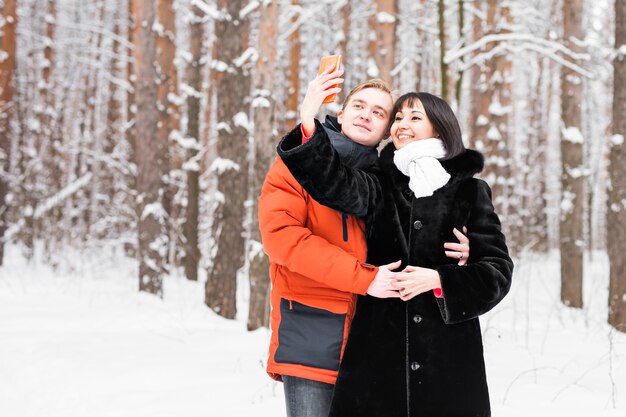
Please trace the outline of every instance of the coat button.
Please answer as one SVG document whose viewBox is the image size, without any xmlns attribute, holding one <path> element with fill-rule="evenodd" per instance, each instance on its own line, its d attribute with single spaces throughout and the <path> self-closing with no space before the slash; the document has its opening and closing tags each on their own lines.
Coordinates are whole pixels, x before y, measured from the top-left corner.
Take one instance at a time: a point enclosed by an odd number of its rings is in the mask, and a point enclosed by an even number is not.
<svg viewBox="0 0 626 417">
<path fill-rule="evenodd" d="M 413 223 L 413 228 L 416 230 L 420 230 L 422 227 L 423 226 L 421 221 L 417 220 Z"/>
<path fill-rule="evenodd" d="M 413 193 L 411 189 L 410 188 L 406 188 L 403 192 L 404 194 L 407 198 L 411 198 L 413 195 Z"/>
<path fill-rule="evenodd" d="M 419 363 L 417 362 L 412 362 L 410 366 L 411 366 L 411 370 L 416 371 L 421 367 Z"/>
<path fill-rule="evenodd" d="M 416 315 L 413 316 L 413 321 L 416 323 L 420 323 L 422 321 L 422 317 L 421 316 L 416 314 Z"/>
</svg>

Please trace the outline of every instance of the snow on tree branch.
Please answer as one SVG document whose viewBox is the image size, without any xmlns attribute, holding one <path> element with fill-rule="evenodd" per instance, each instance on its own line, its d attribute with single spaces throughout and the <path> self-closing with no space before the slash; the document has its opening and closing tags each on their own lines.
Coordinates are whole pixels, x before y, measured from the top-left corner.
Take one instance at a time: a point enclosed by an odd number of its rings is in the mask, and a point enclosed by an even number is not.
<svg viewBox="0 0 626 417">
<path fill-rule="evenodd" d="M 564 59 L 556 54 L 557 51 L 574 60 L 587 61 L 591 58 L 588 53 L 577 53 L 557 42 L 539 38 L 530 34 L 513 34 L 493 34 L 484 36 L 476 42 L 461 48 L 456 48 L 447 52 L 444 58 L 444 62 L 448 64 L 460 59 L 469 54 L 484 47 L 489 43 L 494 42 L 502 42 L 507 41 L 522 42 L 524 48 L 534 50 L 575 71 L 587 77 L 591 77 L 592 74 L 580 67 Z"/>
<path fill-rule="evenodd" d="M 208 171 L 212 172 L 216 172 L 219 176 L 226 171 L 229 170 L 240 171 L 240 165 L 233 161 L 229 159 L 221 158 L 217 157 L 212 163 L 208 170 Z"/>
<path fill-rule="evenodd" d="M 250 47 L 243 52 L 240 56 L 233 60 L 234 65 L 238 67 L 242 67 L 247 61 L 251 61 L 253 62 L 257 60 L 258 56 L 258 52 L 255 48 L 251 47 Z"/>
<path fill-rule="evenodd" d="M 56 194 L 50 197 L 37 207 L 32 214 L 33 219 L 38 220 L 47 212 L 56 207 L 66 199 L 84 187 L 89 183 L 93 176 L 91 173 L 87 173 L 62 189 Z M 10 240 L 13 236 L 17 234 L 25 224 L 23 217 L 16 223 L 9 227 L 5 233 L 2 240 L 6 242 Z"/>
<path fill-rule="evenodd" d="M 104 36 L 113 40 L 128 49 L 133 51 L 135 47 L 129 40 L 106 29 L 102 27 L 74 22 L 64 21 L 58 21 L 55 26 L 69 29 L 83 31 L 91 33 L 96 33 Z"/>
<path fill-rule="evenodd" d="M 208 16 L 214 20 L 220 20 L 223 18 L 223 14 L 212 5 L 210 5 L 201 0 L 191 0 L 191 6 L 195 6 Z"/>
<path fill-rule="evenodd" d="M 67 198 L 75 193 L 89 183 L 92 178 L 92 173 L 87 173 L 61 190 L 56 194 L 50 197 L 37 207 L 33 215 L 34 220 L 42 217 L 42 215 L 58 205 Z"/>
<path fill-rule="evenodd" d="M 247 17 L 247 15 L 259 7 L 260 3 L 258 2 L 260 1 L 252 0 L 245 7 L 240 10 L 239 15 L 239 19 L 243 19 Z"/>
<path fill-rule="evenodd" d="M 153 203 L 146 204 L 141 215 L 142 220 L 150 216 L 156 219 L 160 222 L 163 222 L 167 218 L 167 214 L 160 202 L 151 202 Z"/>
</svg>

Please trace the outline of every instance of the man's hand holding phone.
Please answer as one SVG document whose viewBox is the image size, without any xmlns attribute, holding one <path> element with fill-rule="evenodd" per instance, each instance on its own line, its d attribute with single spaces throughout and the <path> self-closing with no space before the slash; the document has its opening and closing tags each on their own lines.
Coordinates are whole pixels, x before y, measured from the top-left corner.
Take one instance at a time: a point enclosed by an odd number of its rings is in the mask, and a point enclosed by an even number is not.
<svg viewBox="0 0 626 417">
<path fill-rule="evenodd" d="M 309 82 L 306 94 L 301 105 L 300 115 L 303 131 L 307 136 L 313 134 L 315 127 L 314 119 L 322 104 L 332 102 L 341 90 L 340 86 L 345 81 L 341 77 L 344 71 L 341 66 L 341 55 L 330 56 L 332 57 L 323 57 L 320 62 L 320 69 L 317 76 L 313 80 Z"/>
</svg>

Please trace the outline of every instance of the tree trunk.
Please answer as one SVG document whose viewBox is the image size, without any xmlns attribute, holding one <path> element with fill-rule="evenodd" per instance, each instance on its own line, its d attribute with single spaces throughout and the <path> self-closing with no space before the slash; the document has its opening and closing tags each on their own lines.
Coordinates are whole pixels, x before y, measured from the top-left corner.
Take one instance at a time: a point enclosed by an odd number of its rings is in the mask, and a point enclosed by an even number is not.
<svg viewBox="0 0 626 417">
<path fill-rule="evenodd" d="M 560 220 L 561 300 L 565 305 L 582 309 L 583 252 L 584 248 L 583 225 L 583 207 L 585 199 L 584 185 L 585 181 L 583 158 L 583 137 L 581 131 L 582 77 L 569 68 L 561 66 L 561 113 L 562 117 L 561 136 L 562 173 L 561 181 L 562 193 Z M 563 14 L 564 46 L 576 53 L 583 53 L 580 43 L 585 39 L 582 24 L 583 0 L 563 1 Z"/>
<path fill-rule="evenodd" d="M 139 274 L 139 289 L 162 297 L 162 278 L 167 252 L 167 238 L 164 225 L 165 215 L 160 196 L 162 192 L 159 168 L 155 161 L 159 160 L 158 147 L 153 145 L 158 142 L 158 132 L 159 112 L 157 106 L 157 86 L 155 82 L 158 76 L 155 66 L 156 54 L 156 43 L 153 27 L 155 16 L 155 9 L 153 1 L 133 1 L 134 17 L 138 27 L 134 41 L 135 72 L 136 126 L 136 154 L 138 175 L 137 180 L 138 228 Z"/>
<path fill-rule="evenodd" d="M 252 181 L 252 193 L 254 205 L 250 243 L 250 265 L 249 269 L 250 285 L 250 300 L 247 326 L 250 331 L 264 326 L 269 327 L 270 286 L 269 269 L 269 260 L 263 251 L 258 221 L 258 200 L 264 180 L 274 156 L 276 140 L 273 134 L 275 123 L 275 101 L 273 95 L 275 91 L 274 75 L 277 70 L 277 53 L 276 46 L 278 21 L 277 2 L 274 1 L 262 7 L 259 32 L 264 34 L 259 39 L 259 58 L 256 65 L 255 96 L 253 103 L 255 134 L 255 160 Z"/>
<path fill-rule="evenodd" d="M 512 218 L 509 208 L 509 202 L 512 196 L 511 189 L 511 179 L 513 175 L 512 162 L 510 151 L 513 147 L 511 133 L 511 123 L 513 119 L 512 64 L 512 55 L 507 53 L 500 53 L 493 58 L 495 72 L 492 76 L 492 82 L 494 93 L 489 110 L 491 117 L 490 131 L 487 135 L 489 142 L 492 146 L 492 150 L 487 156 L 487 168 L 496 173 L 497 180 L 493 190 L 495 207 L 503 223 L 503 231 L 507 237 L 509 249 L 512 254 L 516 254 L 519 248 L 518 240 L 513 232 L 516 219 Z M 513 24 L 509 4 L 505 3 L 500 5 L 498 12 L 498 21 L 497 25 L 499 34 L 511 34 L 510 28 Z"/>
<path fill-rule="evenodd" d="M 339 52 L 342 56 L 344 63 L 347 58 L 348 54 L 348 48 L 350 44 L 350 30 L 351 26 L 350 22 L 351 6 L 351 2 L 345 2 L 341 10 L 341 18 L 343 25 L 342 29 L 343 31 L 343 35 L 338 45 Z M 337 96 L 336 103 L 342 103 L 347 95 L 347 92 L 344 87 Z"/>
<path fill-rule="evenodd" d="M 370 20 L 369 26 L 374 35 L 370 37 L 369 48 L 369 56 L 374 62 L 377 69 L 376 73 L 368 73 L 369 76 L 382 79 L 391 85 L 392 81 L 391 72 L 395 68 L 395 63 L 396 17 L 397 9 L 396 0 L 376 0 L 376 11 L 374 15 Z M 368 65 L 370 69 L 373 67 Z"/>
<path fill-rule="evenodd" d="M 459 39 L 461 39 L 460 48 L 464 47 L 466 43 L 465 41 L 466 37 L 465 30 L 465 4 L 464 0 L 458 0 L 458 13 L 459 15 L 458 19 Z M 460 69 L 455 85 L 455 89 L 454 94 L 456 106 L 457 110 L 461 108 L 461 96 L 463 85 L 463 81 L 464 71 Z"/>
<path fill-rule="evenodd" d="M 112 158 L 115 147 L 120 140 L 120 135 L 122 131 L 121 124 L 121 104 L 117 95 L 118 87 L 115 82 L 108 82 L 109 93 L 108 102 L 106 109 L 106 126 L 103 151 L 107 158 Z M 101 188 L 107 199 L 107 209 L 112 208 L 114 203 L 115 191 L 116 186 L 113 173 L 111 169 L 105 169 L 102 175 L 102 184 Z M 119 62 L 117 58 L 119 51 L 119 42 L 112 42 L 112 56 L 108 65 L 110 73 L 115 77 L 124 78 L 124 74 L 119 71 Z M 113 32 L 115 36 L 120 36 L 120 13 L 117 8 L 113 14 L 115 21 Z M 117 235 L 120 231 L 118 226 L 114 232 Z"/>
<path fill-rule="evenodd" d="M 174 62 L 176 51 L 175 39 L 176 35 L 175 26 L 175 13 L 173 8 L 174 0 L 158 0 L 156 29 L 158 58 L 158 88 L 157 97 L 159 113 L 158 137 L 157 141 L 159 170 L 162 181 L 163 197 L 162 195 L 163 207 L 167 217 L 166 224 L 168 239 L 168 247 L 174 243 L 169 237 L 170 221 L 172 214 L 173 186 L 170 179 L 170 161 L 169 138 L 172 131 L 172 114 L 175 110 L 169 100 L 170 94 L 175 94 L 176 90 L 175 84 L 177 80 Z"/>
<path fill-rule="evenodd" d="M 530 127 L 527 150 L 524 166 L 526 167 L 523 190 L 527 194 L 522 197 L 523 217 L 521 225 L 517 225 L 519 245 L 526 246 L 530 249 L 540 252 L 548 252 L 547 218 L 546 181 L 547 172 L 546 155 L 547 146 L 546 141 L 549 110 L 549 96 L 551 76 L 551 68 L 546 58 L 539 58 L 537 79 L 533 95 L 531 96 L 528 116 L 530 120 Z"/>
<path fill-rule="evenodd" d="M 135 156 L 136 152 L 135 121 L 136 112 L 135 93 L 136 83 L 135 66 L 132 60 L 128 60 L 126 69 L 128 82 L 131 88 L 127 93 L 127 114 L 125 130 L 125 136 L 131 150 L 130 160 L 134 162 L 136 160 Z M 134 16 L 136 5 L 140 0 L 129 0 L 128 5 L 128 31 L 127 35 L 129 43 L 133 43 L 136 38 L 137 40 L 139 26 L 135 16 Z M 136 177 L 129 178 L 131 189 L 136 189 L 135 185 Z"/>
<path fill-rule="evenodd" d="M 492 186 L 494 206 L 499 215 L 505 220 L 507 211 L 506 200 L 508 192 L 506 187 L 510 174 L 508 147 L 509 114 L 511 110 L 510 63 L 505 56 L 491 56 L 496 45 L 492 41 L 477 53 L 488 55 L 486 60 L 473 69 L 471 124 L 472 130 L 470 145 L 475 147 L 485 154 L 485 168 L 482 174 L 483 178 Z M 487 7 L 487 18 L 486 22 L 487 34 L 499 33 L 504 31 L 502 23 L 508 18 L 508 10 L 504 5 L 499 12 L 496 0 L 489 0 Z M 474 42 L 484 36 L 483 23 L 479 17 L 475 17 L 474 24 Z"/>
<path fill-rule="evenodd" d="M 16 42 L 16 28 L 17 24 L 16 5 L 16 0 L 5 0 L 2 14 L 4 22 L 2 38 L 0 40 L 0 265 L 3 265 L 4 251 L 4 237 L 7 226 L 7 212 L 9 204 L 6 199 L 9 189 L 9 180 L 8 176 L 11 151 L 11 119 L 14 112 L 14 81 Z"/>
<path fill-rule="evenodd" d="M 612 145 L 610 152 L 610 180 L 607 223 L 608 227 L 608 254 L 610 265 L 609 305 L 609 323 L 619 331 L 626 332 L 626 259 L 624 255 L 626 251 L 626 207 L 626 167 L 624 163 L 626 159 L 626 147 L 624 140 L 626 133 L 626 0 L 615 0 L 615 49 L 618 53 L 614 61 L 613 131 Z"/>
<path fill-rule="evenodd" d="M 136 86 L 135 65 L 131 59 L 128 59 L 126 67 L 126 77 L 129 87 L 126 96 L 126 117 L 124 121 L 123 130 L 124 139 L 128 146 L 128 161 L 131 166 L 125 178 L 128 190 L 125 200 L 129 207 L 133 208 L 136 216 L 133 219 L 131 225 L 134 230 L 137 226 L 134 219 L 138 217 L 138 206 L 136 203 L 137 178 L 133 173 L 136 169 L 136 129 L 135 125 L 136 119 L 136 113 L 135 90 Z M 127 32 L 126 37 L 129 44 L 133 44 L 138 35 L 138 25 L 134 15 L 135 4 L 140 0 L 128 0 L 126 11 Z M 126 255 L 130 257 L 136 257 L 137 253 L 136 242 L 130 241 L 125 243 L 124 248 Z"/>
<path fill-rule="evenodd" d="M 445 17 L 444 0 L 438 0 L 438 20 L 440 63 L 440 76 L 441 94 L 442 98 L 449 102 L 449 82 L 448 65 L 444 62 L 444 58 L 446 49 Z"/>
<path fill-rule="evenodd" d="M 299 78 L 300 70 L 300 53 L 301 49 L 300 34 L 300 29 L 297 27 L 289 37 L 289 63 L 288 86 L 288 90 L 286 102 L 286 113 L 283 119 L 286 123 L 284 131 L 290 131 L 298 122 L 299 117 L 298 115 L 300 88 Z M 294 18 L 292 20 L 292 25 L 297 23 L 299 15 L 299 0 L 292 0 L 292 7 L 296 10 Z M 317 58 L 310 57 L 313 60 Z"/>
<path fill-rule="evenodd" d="M 56 19 L 57 11 L 56 0 L 47 0 L 45 20 L 46 24 L 41 76 L 41 83 L 38 84 L 42 107 L 38 118 L 40 127 L 37 140 L 38 157 L 42 163 L 35 171 L 36 190 L 39 186 L 42 194 L 30 196 L 32 208 L 36 206 L 38 197 L 53 195 L 61 189 L 61 176 L 57 164 L 59 158 L 57 149 L 62 145 L 55 146 L 54 140 L 53 127 L 58 121 L 55 106 L 55 90 L 52 76 L 55 65 L 56 55 L 53 47 L 55 43 Z M 61 214 L 59 207 L 54 207 L 49 216 L 33 220 L 33 228 L 28 231 L 33 233 L 33 240 L 35 236 L 35 230 L 40 230 L 40 236 L 44 236 L 44 253 L 49 260 L 52 242 L 61 240 L 61 231 L 56 225 L 60 222 Z"/>
<path fill-rule="evenodd" d="M 470 113 L 470 125 L 469 146 L 482 151 L 484 146 L 484 142 L 486 137 L 488 120 L 488 109 L 491 98 L 491 91 L 488 87 L 487 79 L 490 75 L 487 66 L 487 62 L 478 62 L 471 68 L 472 80 L 470 94 L 471 98 Z M 484 11 L 484 7 L 482 2 L 475 5 L 477 11 L 474 15 L 472 26 L 472 32 L 473 42 L 477 41 L 486 34 L 481 16 Z M 487 53 L 492 46 L 491 43 L 473 53 L 473 58 L 482 53 Z"/>
<path fill-rule="evenodd" d="M 187 161 L 183 166 L 187 176 L 187 204 L 183 229 L 185 240 L 185 250 L 183 260 L 185 275 L 189 280 L 197 280 L 200 255 L 198 240 L 199 192 L 199 175 L 200 163 L 199 159 L 200 141 L 200 102 L 202 87 L 202 50 L 204 34 L 203 19 L 203 14 L 197 6 L 192 6 L 193 14 L 190 23 L 190 48 L 192 58 L 187 70 L 187 82 L 192 92 L 187 96 L 188 119 L 188 128 L 187 135 L 188 139 L 194 142 L 187 147 Z"/>
<path fill-rule="evenodd" d="M 90 186 L 84 189 L 84 199 L 87 203 L 83 213 L 83 222 L 84 226 L 83 241 L 87 242 L 92 237 L 92 226 L 97 220 L 101 207 L 99 199 L 101 184 L 101 177 L 104 171 L 100 156 L 103 150 L 99 113 L 101 104 L 100 94 L 103 89 L 102 72 L 97 68 L 93 68 L 86 76 L 87 80 L 84 99 L 86 106 L 85 113 L 89 120 L 85 134 L 81 139 L 81 148 L 84 150 L 82 164 L 76 178 L 90 172 L 94 174 L 94 181 L 90 181 Z M 99 62 L 105 58 L 102 52 L 103 38 L 103 33 L 95 33 L 93 43 L 89 45 L 90 49 L 88 56 L 94 62 Z M 106 4 L 102 0 L 99 5 L 99 21 L 104 23 L 106 19 Z"/>
<path fill-rule="evenodd" d="M 423 78 L 425 78 L 423 73 L 426 66 L 424 64 L 425 58 L 424 49 L 419 47 L 419 54 L 415 58 L 415 91 L 423 91 L 422 87 L 425 83 L 423 82 Z M 426 18 L 427 0 L 419 0 L 418 12 L 416 16 L 418 22 L 423 22 Z M 418 29 L 416 35 L 419 39 L 418 46 L 422 44 L 426 36 L 424 32 Z"/>
<path fill-rule="evenodd" d="M 248 193 L 247 186 L 247 158 L 250 123 L 248 118 L 249 110 L 250 80 L 248 69 L 250 63 L 247 54 L 249 30 L 248 16 L 240 17 L 240 11 L 248 2 L 244 0 L 230 1 L 220 0 L 217 6 L 228 15 L 216 22 L 215 37 L 221 41 L 219 47 L 214 49 L 213 57 L 215 62 L 224 63 L 223 67 L 218 65 L 213 68 L 216 82 L 220 87 L 217 93 L 217 120 L 218 124 L 217 157 L 212 166 L 212 170 L 217 173 L 218 189 L 221 200 L 215 214 L 217 252 L 206 285 L 205 303 L 217 313 L 227 318 L 234 318 L 236 314 L 236 284 L 237 272 L 244 262 L 244 239 L 243 235 L 244 205 Z"/>
</svg>

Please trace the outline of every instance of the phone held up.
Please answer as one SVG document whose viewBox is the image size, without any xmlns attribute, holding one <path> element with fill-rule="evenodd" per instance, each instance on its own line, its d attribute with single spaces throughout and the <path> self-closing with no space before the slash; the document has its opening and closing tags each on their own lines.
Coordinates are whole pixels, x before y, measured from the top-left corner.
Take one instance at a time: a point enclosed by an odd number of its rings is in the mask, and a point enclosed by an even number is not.
<svg viewBox="0 0 626 417">
<path fill-rule="evenodd" d="M 319 74 L 325 71 L 328 67 L 333 67 L 337 69 L 341 66 L 342 60 L 342 55 L 329 55 L 327 56 L 323 56 L 320 60 L 320 65 L 318 73 Z M 325 104 L 334 102 L 336 98 L 336 94 L 332 94 L 327 96 L 323 102 Z M 334 85 L 329 88 L 337 87 Z"/>
</svg>

